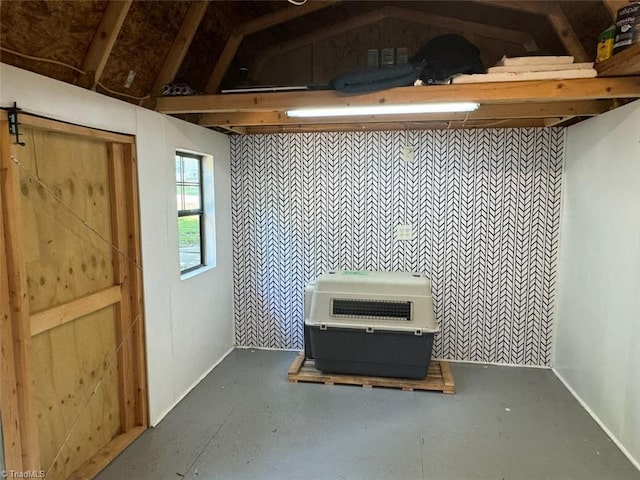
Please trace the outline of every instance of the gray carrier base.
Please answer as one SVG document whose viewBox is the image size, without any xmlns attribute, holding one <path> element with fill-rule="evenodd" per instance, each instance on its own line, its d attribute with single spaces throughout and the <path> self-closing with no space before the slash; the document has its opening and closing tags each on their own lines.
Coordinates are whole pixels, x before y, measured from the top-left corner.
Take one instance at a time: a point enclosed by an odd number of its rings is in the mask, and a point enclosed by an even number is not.
<svg viewBox="0 0 640 480">
<path fill-rule="evenodd" d="M 317 369 L 328 373 L 351 374 L 420 379 L 425 378 L 430 360 L 434 335 L 438 330 L 433 314 L 430 284 L 423 275 L 407 273 L 338 271 L 322 275 L 305 290 L 305 353 L 308 358 L 313 358 Z"/>
<path fill-rule="evenodd" d="M 385 331 L 366 333 L 351 329 L 332 328 L 323 331 L 316 327 L 306 327 L 309 340 L 307 354 L 307 358 L 313 358 L 316 368 L 327 373 L 333 373 L 421 379 L 426 376 L 431 355 L 434 333 L 417 336 L 408 332 L 397 332 Z M 313 354 L 318 351 L 319 357 Z"/>
</svg>

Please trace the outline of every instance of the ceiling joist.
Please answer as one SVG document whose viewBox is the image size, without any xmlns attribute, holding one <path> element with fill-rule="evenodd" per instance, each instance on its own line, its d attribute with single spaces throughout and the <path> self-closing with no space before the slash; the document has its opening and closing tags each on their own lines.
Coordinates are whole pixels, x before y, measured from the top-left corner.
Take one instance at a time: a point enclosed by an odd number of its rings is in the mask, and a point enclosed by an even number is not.
<svg viewBox="0 0 640 480">
<path fill-rule="evenodd" d="M 152 89 L 152 95 L 159 95 L 162 91 L 163 86 L 170 83 L 174 80 L 194 37 L 209 4 L 207 1 L 193 1 L 189 7 L 179 31 L 165 59 Z"/>
<path fill-rule="evenodd" d="M 84 78 L 79 79 L 79 83 L 88 88 L 94 90 L 99 82 L 110 54 L 121 29 L 133 0 L 110 0 L 106 8 L 88 51 L 83 61 L 82 70 L 86 72 Z"/>
<path fill-rule="evenodd" d="M 470 113 L 422 114 L 413 114 L 397 115 L 344 117 L 339 119 L 329 117 L 317 118 L 290 118 L 283 112 L 227 112 L 202 114 L 199 124 L 206 127 L 217 126 L 221 127 L 238 126 L 248 127 L 253 126 L 298 125 L 306 124 L 310 125 L 333 124 L 337 121 L 343 124 L 403 122 L 453 121 L 502 119 L 563 117 L 568 116 L 593 116 L 609 110 L 614 106 L 612 100 L 588 100 L 584 101 L 560 102 L 539 104 L 529 103 L 481 105 L 479 109 Z"/>
<path fill-rule="evenodd" d="M 566 101 L 624 98 L 640 98 L 640 76 L 626 77 L 527 81 L 517 82 L 438 85 L 420 87 L 403 87 L 377 92 L 353 96 L 345 96 L 331 90 L 296 92 L 276 92 L 260 94 L 236 94 L 175 97 L 158 97 L 156 110 L 165 114 L 258 111 L 282 111 L 293 108 L 325 106 L 341 106 L 387 104 L 405 104 L 431 102 L 472 101 L 484 104 L 539 103 Z"/>
<path fill-rule="evenodd" d="M 291 6 L 257 18 L 242 24 L 234 28 L 215 66 L 207 84 L 205 91 L 209 93 L 217 92 L 224 77 L 244 37 L 257 32 L 309 14 L 337 3 L 337 0 L 328 0 L 326 1 L 318 1 L 308 2 L 300 6 Z"/>
</svg>

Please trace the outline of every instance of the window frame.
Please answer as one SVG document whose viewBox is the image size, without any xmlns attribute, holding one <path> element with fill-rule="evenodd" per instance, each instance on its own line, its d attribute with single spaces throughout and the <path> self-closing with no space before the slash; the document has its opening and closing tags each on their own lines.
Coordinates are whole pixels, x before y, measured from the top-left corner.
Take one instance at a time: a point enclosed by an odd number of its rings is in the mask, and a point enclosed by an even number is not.
<svg viewBox="0 0 640 480">
<path fill-rule="evenodd" d="M 191 267 L 184 269 L 180 269 L 180 276 L 184 275 L 207 266 L 205 248 L 206 244 L 205 237 L 205 209 L 203 169 L 204 157 L 200 155 L 179 150 L 175 150 L 175 157 L 181 157 L 180 164 L 182 181 L 175 180 L 175 187 L 183 186 L 183 197 L 184 195 L 184 187 L 189 186 L 194 186 L 192 182 L 184 182 L 184 166 L 183 159 L 188 158 L 198 160 L 198 166 L 199 178 L 198 185 L 200 205 L 200 209 L 182 210 L 177 206 L 177 216 L 178 222 L 181 217 L 194 216 L 198 215 L 199 223 L 200 263 Z M 178 224 L 178 254 L 180 257 L 180 228 Z"/>
</svg>

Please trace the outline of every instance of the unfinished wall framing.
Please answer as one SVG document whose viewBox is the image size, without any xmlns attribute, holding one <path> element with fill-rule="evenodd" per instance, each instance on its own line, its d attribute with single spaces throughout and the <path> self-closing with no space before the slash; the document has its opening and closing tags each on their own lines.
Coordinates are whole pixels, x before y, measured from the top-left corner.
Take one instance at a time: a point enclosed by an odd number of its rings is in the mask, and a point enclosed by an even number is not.
<svg viewBox="0 0 640 480">
<path fill-rule="evenodd" d="M 1 299 L 0 338 L 3 354 L 0 376 L 0 402 L 7 469 L 17 471 L 44 471 L 48 480 L 91 478 L 148 426 L 143 323 L 142 285 L 135 148 L 133 137 L 48 120 L 30 115 L 20 115 L 22 147 L 9 136 L 6 118 L 2 119 L 0 219 L 0 295 Z"/>
</svg>

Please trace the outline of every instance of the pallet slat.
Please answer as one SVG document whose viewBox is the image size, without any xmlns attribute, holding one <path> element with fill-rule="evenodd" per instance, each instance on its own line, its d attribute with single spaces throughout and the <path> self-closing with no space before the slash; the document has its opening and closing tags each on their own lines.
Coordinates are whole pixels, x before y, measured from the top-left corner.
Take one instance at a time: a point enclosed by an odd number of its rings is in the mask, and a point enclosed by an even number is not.
<svg viewBox="0 0 640 480">
<path fill-rule="evenodd" d="M 419 380 L 368 376 L 333 374 L 324 373 L 316 369 L 313 360 L 305 359 L 304 353 L 300 353 L 294 360 L 288 370 L 288 381 L 295 383 L 301 382 L 322 383 L 329 385 L 339 384 L 344 385 L 357 385 L 369 389 L 375 387 L 397 388 L 407 391 L 421 390 L 428 391 L 438 391 L 449 394 L 455 393 L 455 384 L 449 363 L 445 361 L 431 360 L 426 378 Z"/>
</svg>

